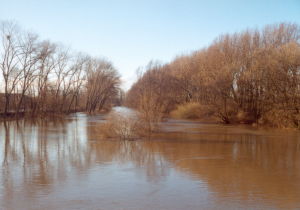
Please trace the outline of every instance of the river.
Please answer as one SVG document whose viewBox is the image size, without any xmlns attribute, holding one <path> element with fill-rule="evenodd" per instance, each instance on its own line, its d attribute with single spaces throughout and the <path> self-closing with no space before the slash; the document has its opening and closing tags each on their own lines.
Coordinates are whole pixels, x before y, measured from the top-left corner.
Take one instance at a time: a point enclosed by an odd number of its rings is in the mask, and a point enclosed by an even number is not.
<svg viewBox="0 0 300 210">
<path fill-rule="evenodd" d="M 214 124 L 205 124 L 194 121 L 174 120 L 169 119 L 161 124 L 161 131 L 150 140 L 122 141 L 110 139 L 100 139 L 99 127 L 104 121 L 105 115 L 88 116 L 82 113 L 77 113 L 64 119 L 56 120 L 0 122 L 0 203 L 1 209 L 168 209 L 172 210 L 177 209 L 300 209 L 300 132 L 284 130 L 261 129 L 245 126 L 230 126 Z"/>
</svg>

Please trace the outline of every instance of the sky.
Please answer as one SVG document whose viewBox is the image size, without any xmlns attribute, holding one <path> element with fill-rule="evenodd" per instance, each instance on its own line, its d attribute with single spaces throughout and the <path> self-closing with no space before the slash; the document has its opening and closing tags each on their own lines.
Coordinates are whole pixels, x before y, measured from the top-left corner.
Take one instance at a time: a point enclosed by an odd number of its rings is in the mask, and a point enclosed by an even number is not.
<svg viewBox="0 0 300 210">
<path fill-rule="evenodd" d="M 41 39 L 48 39 L 54 42 L 61 43 L 76 51 L 83 52 L 96 57 L 103 57 L 111 61 L 121 74 L 123 82 L 123 88 L 128 89 L 136 78 L 136 70 L 140 67 L 146 66 L 151 60 L 163 63 L 169 62 L 178 55 L 186 54 L 210 45 L 215 38 L 222 34 L 238 32 L 250 28 L 260 28 L 268 24 L 284 22 L 300 23 L 300 0 L 189 0 L 110 0 L 22 0 L 0 0 L 0 20 L 14 20 L 24 29 L 32 31 L 40 35 Z"/>
</svg>

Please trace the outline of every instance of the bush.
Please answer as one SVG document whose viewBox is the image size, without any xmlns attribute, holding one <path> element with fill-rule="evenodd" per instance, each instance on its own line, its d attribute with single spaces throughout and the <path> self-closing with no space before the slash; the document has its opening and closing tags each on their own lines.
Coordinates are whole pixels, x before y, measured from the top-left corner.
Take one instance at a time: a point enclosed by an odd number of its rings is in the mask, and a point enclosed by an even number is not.
<svg viewBox="0 0 300 210">
<path fill-rule="evenodd" d="M 170 116 L 174 118 L 181 119 L 197 119 L 206 118 L 210 117 L 214 115 L 214 112 L 211 106 L 206 105 L 202 105 L 198 103 L 194 102 L 190 102 L 192 103 L 188 103 L 177 106 L 177 108 L 170 113 Z"/>
<path fill-rule="evenodd" d="M 157 128 L 157 122 L 152 119 L 145 118 L 143 114 L 135 112 L 136 113 L 134 113 L 111 112 L 108 116 L 105 123 L 103 123 L 100 127 L 100 131 L 103 138 L 117 138 L 123 140 L 132 140 L 144 137 L 150 137 L 152 132 L 156 130 Z"/>
<path fill-rule="evenodd" d="M 138 135 L 140 125 L 138 116 L 132 115 L 128 115 L 116 112 L 112 112 L 108 117 L 106 122 L 101 125 L 100 129 L 103 136 L 103 137 L 108 138 L 118 138 L 124 140 L 131 140 L 137 138 L 138 138 L 139 134 Z"/>
<path fill-rule="evenodd" d="M 264 114 L 259 121 L 259 124 L 263 124 L 270 125 L 274 127 L 283 128 L 296 128 L 300 129 L 300 113 L 298 113 L 294 110 L 274 109 L 273 109 L 265 113 L 264 113 Z"/>
</svg>

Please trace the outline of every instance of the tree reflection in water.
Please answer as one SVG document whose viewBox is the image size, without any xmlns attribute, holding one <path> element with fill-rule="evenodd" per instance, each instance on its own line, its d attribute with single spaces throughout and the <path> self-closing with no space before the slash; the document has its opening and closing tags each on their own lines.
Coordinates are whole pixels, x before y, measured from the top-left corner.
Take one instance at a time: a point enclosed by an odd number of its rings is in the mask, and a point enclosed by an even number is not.
<svg viewBox="0 0 300 210">
<path fill-rule="evenodd" d="M 125 179 L 131 187 L 137 182 L 147 184 L 148 188 L 153 185 L 170 189 L 153 191 L 163 198 L 169 198 L 175 203 L 171 206 L 175 209 L 186 203 L 197 200 L 200 195 L 200 188 L 199 181 L 208 187 L 202 192 L 212 196 L 213 203 L 202 203 L 205 207 L 210 208 L 228 204 L 231 208 L 240 207 L 234 201 L 250 208 L 258 204 L 266 207 L 275 206 L 285 208 L 295 208 L 300 206 L 300 137 L 298 132 L 268 131 L 233 126 L 203 125 L 195 123 L 173 122 L 167 122 L 161 125 L 164 131 L 155 135 L 153 140 L 124 141 L 99 139 L 99 126 L 103 120 L 103 116 L 89 117 L 83 114 L 78 114 L 63 120 L 13 121 L 0 122 L 0 159 L 1 163 L 0 180 L 0 202 L 5 207 L 14 209 L 25 205 L 29 207 L 39 201 L 45 203 L 39 205 L 51 208 L 50 203 L 58 200 L 56 195 L 65 190 L 70 195 L 80 188 L 78 184 L 88 179 L 96 171 L 100 179 L 90 184 L 95 185 L 104 181 L 106 175 L 102 173 L 107 167 L 115 171 L 114 176 L 110 177 L 115 185 L 120 184 L 120 179 Z M 175 198 L 181 194 L 176 194 L 172 187 L 181 189 L 188 186 L 181 187 L 180 182 L 184 183 L 187 181 L 194 183 L 189 197 Z M 134 188 L 143 206 L 148 202 L 148 196 L 144 197 L 143 189 Z M 99 194 L 104 197 L 109 195 L 118 198 L 118 193 L 113 187 L 108 194 Z M 134 202 L 137 198 L 126 195 L 127 203 Z M 127 180 L 126 174 L 135 174 L 135 180 Z M 87 196 L 91 197 L 95 194 L 104 193 L 91 191 Z M 104 208 L 110 208 L 112 204 L 107 204 Z M 52 194 L 51 200 L 44 200 Z M 98 200 L 91 199 L 96 205 Z M 69 181 L 73 187 L 67 187 Z M 64 204 L 56 208 L 65 208 Z M 179 177 L 174 182 L 174 176 Z M 158 205 L 154 202 L 151 207 Z M 160 200 L 162 206 L 165 202 Z M 130 190 L 125 187 L 124 191 Z"/>
</svg>

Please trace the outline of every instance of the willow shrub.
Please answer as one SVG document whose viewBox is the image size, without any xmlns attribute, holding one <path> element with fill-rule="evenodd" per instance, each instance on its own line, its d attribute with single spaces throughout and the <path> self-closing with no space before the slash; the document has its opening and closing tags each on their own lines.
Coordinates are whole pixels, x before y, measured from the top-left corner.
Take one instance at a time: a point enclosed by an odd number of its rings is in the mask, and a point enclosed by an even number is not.
<svg viewBox="0 0 300 210">
<path fill-rule="evenodd" d="M 201 119 L 211 117 L 214 115 L 214 112 L 211 107 L 212 106 L 204 105 L 194 102 L 189 102 L 191 103 L 187 103 L 180 105 L 178 105 L 177 108 L 170 113 L 170 116 L 177 119 Z"/>
</svg>

